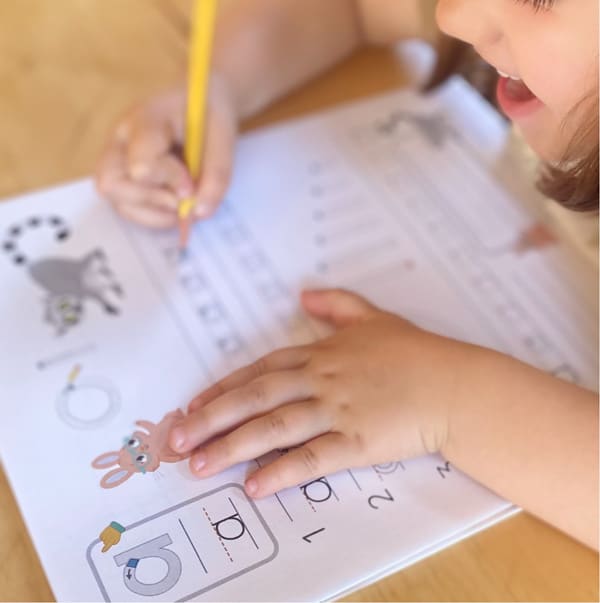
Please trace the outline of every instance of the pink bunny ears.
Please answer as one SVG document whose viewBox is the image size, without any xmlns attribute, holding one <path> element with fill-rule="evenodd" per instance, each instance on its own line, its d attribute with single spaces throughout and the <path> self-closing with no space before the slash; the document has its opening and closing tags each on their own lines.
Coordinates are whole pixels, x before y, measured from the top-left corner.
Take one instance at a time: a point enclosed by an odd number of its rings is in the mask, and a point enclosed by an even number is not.
<svg viewBox="0 0 600 603">
<path fill-rule="evenodd" d="M 125 482 L 135 473 L 144 473 L 156 471 L 162 462 L 174 463 L 186 458 L 189 454 L 178 454 L 173 452 L 168 445 L 168 435 L 171 428 L 184 417 L 183 412 L 179 409 L 166 414 L 157 425 L 147 420 L 137 420 L 135 424 L 148 432 L 134 431 L 132 435 L 124 439 L 122 448 L 119 450 L 107 452 L 99 456 L 92 462 L 92 466 L 97 469 L 105 469 L 114 468 L 104 475 L 100 483 L 101 487 L 107 489 L 113 488 Z"/>
<path fill-rule="evenodd" d="M 92 462 L 92 466 L 97 469 L 105 469 L 116 466 L 118 467 L 110 471 L 103 476 L 100 482 L 100 486 L 107 489 L 116 487 L 128 480 L 135 472 L 129 469 L 119 466 L 120 456 L 119 451 L 110 451 L 99 456 Z"/>
</svg>

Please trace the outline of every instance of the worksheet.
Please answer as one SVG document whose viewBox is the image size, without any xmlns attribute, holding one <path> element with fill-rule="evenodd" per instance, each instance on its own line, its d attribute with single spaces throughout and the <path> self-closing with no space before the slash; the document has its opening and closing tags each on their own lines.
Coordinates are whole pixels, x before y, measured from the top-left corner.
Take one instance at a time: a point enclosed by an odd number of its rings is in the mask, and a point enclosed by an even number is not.
<svg viewBox="0 0 600 603">
<path fill-rule="evenodd" d="M 194 227 L 188 252 L 181 255 L 175 231 L 150 231 L 122 220 L 85 180 L 0 203 L 1 459 L 56 598 L 75 601 L 328 600 L 413 563 L 514 513 L 517 509 L 436 455 L 347 470 L 320 477 L 262 500 L 249 499 L 242 488 L 247 473 L 288 451 L 279 449 L 208 479 L 193 478 L 185 460 L 168 449 L 165 438 L 194 395 L 220 377 L 278 347 L 313 341 L 328 332 L 301 312 L 298 295 L 303 286 L 344 286 L 432 331 L 500 350 L 584 387 L 596 388 L 598 363 L 595 278 L 592 271 L 491 174 L 505 147 L 506 125 L 462 80 L 456 79 L 431 96 L 401 90 L 247 134 L 237 149 L 235 178 L 217 215 Z"/>
</svg>

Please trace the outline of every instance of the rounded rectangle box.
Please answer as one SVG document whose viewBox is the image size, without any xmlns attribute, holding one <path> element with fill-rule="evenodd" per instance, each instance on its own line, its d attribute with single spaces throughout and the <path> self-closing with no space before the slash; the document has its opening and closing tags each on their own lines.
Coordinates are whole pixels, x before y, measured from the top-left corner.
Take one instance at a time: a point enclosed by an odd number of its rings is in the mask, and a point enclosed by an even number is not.
<svg viewBox="0 0 600 603">
<path fill-rule="evenodd" d="M 253 501 L 249 499 L 240 484 L 230 483 L 124 527 L 112 523 L 123 530 L 110 541 L 118 540 L 109 549 L 101 538 L 94 540 L 87 549 L 87 559 L 104 601 L 136 601 L 150 598 L 154 600 L 185 601 L 217 587 L 273 560 L 278 554 L 279 546 L 272 532 Z"/>
</svg>

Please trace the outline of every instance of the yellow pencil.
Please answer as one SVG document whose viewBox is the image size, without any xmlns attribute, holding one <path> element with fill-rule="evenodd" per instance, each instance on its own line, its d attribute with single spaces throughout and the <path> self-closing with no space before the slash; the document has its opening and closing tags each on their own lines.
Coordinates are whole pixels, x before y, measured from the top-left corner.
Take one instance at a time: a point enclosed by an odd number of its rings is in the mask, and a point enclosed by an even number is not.
<svg viewBox="0 0 600 603">
<path fill-rule="evenodd" d="M 206 99 L 210 67 L 212 43 L 213 39 L 217 8 L 217 0 L 195 0 L 193 9 L 191 37 L 188 70 L 188 88 L 184 150 L 184 157 L 194 183 L 197 182 L 200 172 L 205 135 Z M 178 209 L 180 236 L 180 248 L 185 249 L 189 237 L 190 217 L 195 205 L 195 200 L 191 198 L 181 200 Z"/>
</svg>

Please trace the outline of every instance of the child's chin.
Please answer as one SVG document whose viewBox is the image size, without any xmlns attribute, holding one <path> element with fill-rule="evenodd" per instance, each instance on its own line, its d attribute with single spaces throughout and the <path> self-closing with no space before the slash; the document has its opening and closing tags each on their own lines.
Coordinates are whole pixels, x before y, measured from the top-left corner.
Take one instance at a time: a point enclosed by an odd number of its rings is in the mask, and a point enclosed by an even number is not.
<svg viewBox="0 0 600 603">
<path fill-rule="evenodd" d="M 546 128 L 538 126 L 538 124 L 522 124 L 520 130 L 525 141 L 528 145 L 543 162 L 554 163 L 560 161 L 563 157 L 566 144 L 561 133 L 554 128 Z"/>
</svg>

